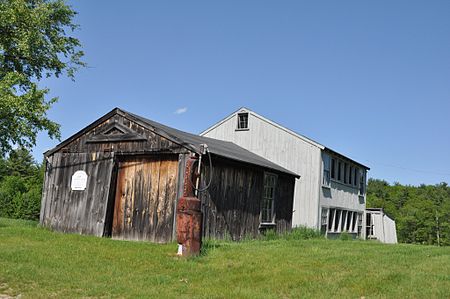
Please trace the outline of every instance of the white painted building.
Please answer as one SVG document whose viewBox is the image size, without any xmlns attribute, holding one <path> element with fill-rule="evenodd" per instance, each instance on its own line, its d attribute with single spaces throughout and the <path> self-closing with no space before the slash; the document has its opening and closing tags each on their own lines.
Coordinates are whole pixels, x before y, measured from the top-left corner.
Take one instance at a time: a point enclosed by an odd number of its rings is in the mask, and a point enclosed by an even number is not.
<svg viewBox="0 0 450 299">
<path fill-rule="evenodd" d="M 396 225 L 394 220 L 384 213 L 383 209 L 375 208 L 367 208 L 366 211 L 366 238 L 369 239 L 379 240 L 380 242 L 385 243 L 396 244 L 397 242 Z"/>
<path fill-rule="evenodd" d="M 306 137 L 292 131 L 246 108 L 241 108 L 213 126 L 204 131 L 199 135 L 233 142 L 301 176 L 296 182 L 292 226 L 304 226 L 319 229 L 329 237 L 338 236 L 342 231 L 365 239 L 365 219 L 364 215 L 366 203 L 366 179 L 368 167 L 330 149 Z"/>
</svg>

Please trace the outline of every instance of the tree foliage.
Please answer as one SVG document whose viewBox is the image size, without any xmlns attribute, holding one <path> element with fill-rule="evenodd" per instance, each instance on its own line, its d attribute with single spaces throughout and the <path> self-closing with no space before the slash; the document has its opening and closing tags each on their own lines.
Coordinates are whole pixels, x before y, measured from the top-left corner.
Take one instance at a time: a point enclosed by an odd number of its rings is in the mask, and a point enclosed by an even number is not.
<svg viewBox="0 0 450 299">
<path fill-rule="evenodd" d="M 81 60 L 83 53 L 80 49 L 80 43 L 78 39 L 68 35 L 68 32 L 72 32 L 78 27 L 72 22 L 76 12 L 61 0 L 0 0 L 0 154 L 3 155 L 8 152 L 16 145 L 28 148 L 36 144 L 36 136 L 39 131 L 47 131 L 51 138 L 60 138 L 59 125 L 49 119 L 46 112 L 58 98 L 45 99 L 49 91 L 45 88 L 39 88 L 38 81 L 44 77 L 59 76 L 64 74 L 73 79 L 75 71 L 80 67 L 86 65 Z"/>
<path fill-rule="evenodd" d="M 39 219 L 40 208 L 44 169 L 42 165 L 38 165 L 33 159 L 29 151 L 24 148 L 20 148 L 12 151 L 7 159 L 0 158 L 0 164 L 1 168 L 0 177 L 0 217 L 17 218 L 35 220 Z"/>
<path fill-rule="evenodd" d="M 429 244 L 450 245 L 450 187 L 445 183 L 435 185 L 405 186 L 398 183 L 391 185 L 382 180 L 370 179 L 368 183 L 367 202 L 367 207 L 383 208 L 387 214 L 393 217 L 396 222 L 398 238 L 400 242 L 413 243 Z"/>
</svg>

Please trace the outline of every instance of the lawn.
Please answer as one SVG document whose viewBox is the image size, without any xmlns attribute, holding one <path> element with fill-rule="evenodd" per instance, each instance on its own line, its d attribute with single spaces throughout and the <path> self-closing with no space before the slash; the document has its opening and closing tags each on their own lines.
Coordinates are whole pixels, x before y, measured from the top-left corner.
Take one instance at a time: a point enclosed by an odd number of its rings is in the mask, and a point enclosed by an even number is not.
<svg viewBox="0 0 450 299">
<path fill-rule="evenodd" d="M 176 244 L 161 245 L 142 242 L 117 241 L 104 238 L 57 233 L 38 227 L 36 222 L 0 219 L 0 297 L 20 295 L 24 298 L 61 297 L 182 298 L 326 298 L 332 297 L 365 298 L 389 297 L 396 298 L 450 298 L 450 248 L 413 245 L 386 245 L 373 242 L 314 239 L 301 240 L 244 241 L 240 243 L 224 242 L 208 242 L 207 252 L 200 257 L 188 259 L 175 257 Z"/>
</svg>

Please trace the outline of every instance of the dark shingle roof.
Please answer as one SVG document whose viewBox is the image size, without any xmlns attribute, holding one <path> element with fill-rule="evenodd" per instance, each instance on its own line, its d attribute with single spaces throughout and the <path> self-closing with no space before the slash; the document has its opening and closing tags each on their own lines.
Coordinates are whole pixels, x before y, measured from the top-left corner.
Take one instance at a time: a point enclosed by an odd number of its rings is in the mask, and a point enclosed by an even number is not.
<svg viewBox="0 0 450 299">
<path fill-rule="evenodd" d="M 114 115 L 119 114 L 124 116 L 139 123 L 143 126 L 149 128 L 181 145 L 194 152 L 200 153 L 200 145 L 206 143 L 211 154 L 238 161 L 262 167 L 297 177 L 299 177 L 299 175 L 284 168 L 268 160 L 245 149 L 231 142 L 223 141 L 211 138 L 196 135 L 175 129 L 124 110 L 119 108 L 115 108 L 110 112 L 72 136 L 67 139 L 51 150 L 47 151 L 44 155 L 48 156 L 54 153 L 69 143 L 96 126 L 100 123 Z"/>
</svg>

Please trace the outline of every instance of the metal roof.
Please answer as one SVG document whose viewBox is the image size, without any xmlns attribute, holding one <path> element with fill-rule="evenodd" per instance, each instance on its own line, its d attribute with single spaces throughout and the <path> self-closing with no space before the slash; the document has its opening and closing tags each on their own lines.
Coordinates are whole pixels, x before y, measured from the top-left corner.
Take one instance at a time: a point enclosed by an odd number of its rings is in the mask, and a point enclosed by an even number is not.
<svg viewBox="0 0 450 299">
<path fill-rule="evenodd" d="M 49 156 L 83 134 L 84 134 L 102 122 L 116 114 L 121 115 L 144 126 L 194 152 L 200 153 L 200 144 L 207 144 L 210 153 L 219 156 L 233 160 L 251 164 L 294 176 L 298 178 L 299 175 L 280 166 L 239 146 L 234 143 L 196 135 L 173 128 L 148 119 L 138 115 L 131 113 L 119 108 L 113 110 L 62 142 L 54 148 L 46 152 L 45 155 Z"/>
</svg>

